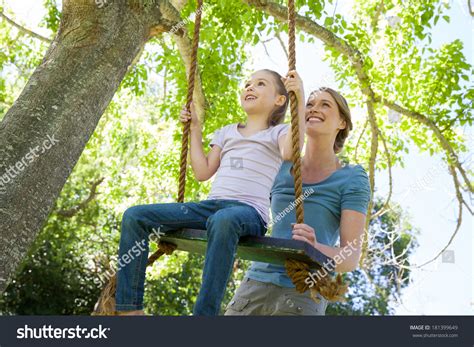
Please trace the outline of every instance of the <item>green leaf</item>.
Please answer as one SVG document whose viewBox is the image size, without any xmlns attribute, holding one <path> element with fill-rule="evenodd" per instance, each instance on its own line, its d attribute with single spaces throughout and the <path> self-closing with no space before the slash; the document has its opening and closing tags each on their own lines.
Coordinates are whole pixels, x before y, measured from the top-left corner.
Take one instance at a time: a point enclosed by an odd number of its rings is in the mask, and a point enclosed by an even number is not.
<svg viewBox="0 0 474 347">
<path fill-rule="evenodd" d="M 324 25 L 325 27 L 329 27 L 333 24 L 333 20 L 332 17 L 326 17 L 325 22 L 324 20 Z"/>
</svg>

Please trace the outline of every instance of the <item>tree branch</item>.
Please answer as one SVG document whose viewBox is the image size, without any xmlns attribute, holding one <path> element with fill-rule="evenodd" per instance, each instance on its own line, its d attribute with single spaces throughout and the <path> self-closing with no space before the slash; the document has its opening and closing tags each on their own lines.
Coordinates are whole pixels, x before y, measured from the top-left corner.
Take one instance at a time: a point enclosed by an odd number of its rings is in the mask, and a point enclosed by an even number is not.
<svg viewBox="0 0 474 347">
<path fill-rule="evenodd" d="M 463 198 L 460 189 L 456 171 L 453 166 L 449 166 L 449 170 L 453 178 L 454 183 L 458 202 L 458 214 L 456 227 L 454 231 L 446 245 L 442 248 L 436 256 L 420 265 L 416 267 L 420 268 L 436 260 L 440 256 L 441 256 L 446 249 L 450 246 L 456 235 L 459 230 L 462 223 L 462 218 Z"/>
<path fill-rule="evenodd" d="M 282 48 L 287 59 L 289 57 L 287 48 L 281 37 L 280 32 L 276 31 L 275 32 L 275 36 L 279 42 Z"/>
<path fill-rule="evenodd" d="M 3 11 L 0 11 L 0 16 L 4 19 L 10 24 L 16 28 L 20 31 L 28 35 L 47 43 L 51 43 L 53 41 L 52 40 L 34 32 L 28 29 L 17 23 L 5 15 Z"/>
<path fill-rule="evenodd" d="M 188 0 L 171 0 L 172 5 L 179 11 L 181 11 L 184 7 L 187 4 Z"/>
<path fill-rule="evenodd" d="M 368 114 L 369 123 L 371 127 L 372 132 L 371 143 L 371 152 L 369 162 L 369 169 L 370 197 L 366 218 L 365 233 L 360 260 L 360 267 L 363 267 L 364 260 L 367 255 L 368 249 L 368 234 L 369 230 L 370 222 L 372 218 L 372 211 L 374 204 L 375 178 L 375 165 L 378 149 L 378 128 L 376 122 L 376 117 L 373 104 L 371 100 L 367 100 L 366 103 Z"/>
<path fill-rule="evenodd" d="M 383 99 L 379 97 L 375 97 L 377 101 L 381 101 L 385 106 L 393 110 L 417 121 L 425 125 L 431 129 L 439 141 L 442 147 L 448 155 L 448 160 L 452 161 L 454 166 L 456 167 L 461 174 L 467 187 L 470 192 L 474 192 L 473 186 L 468 177 L 466 172 L 459 161 L 457 154 L 454 151 L 448 140 L 444 136 L 441 132 L 437 125 L 430 119 L 424 115 L 417 112 L 406 109 L 392 102 Z"/>
<path fill-rule="evenodd" d="M 357 162 L 358 162 L 358 150 L 360 142 L 366 130 L 369 123 L 368 117 L 365 122 L 359 137 L 358 138 L 354 151 L 354 161 Z"/>
<path fill-rule="evenodd" d="M 386 200 L 384 204 L 372 217 L 372 219 L 377 217 L 381 215 L 387 211 L 389 206 L 393 190 L 392 166 L 392 163 L 390 154 L 385 139 L 383 135 L 379 129 L 379 135 L 382 141 L 382 142 L 388 165 L 389 185 L 389 192 Z"/>
<path fill-rule="evenodd" d="M 374 17 L 373 17 L 371 25 L 373 30 L 373 33 L 376 33 L 377 31 L 379 19 L 381 14 L 384 9 L 384 0 L 381 0 L 377 5 L 375 11 Z"/>
<path fill-rule="evenodd" d="M 269 60 L 275 64 L 277 64 L 270 55 L 268 49 L 266 45 L 266 43 L 272 41 L 273 39 L 272 37 L 271 39 L 265 40 L 261 40 L 260 42 L 262 45 L 264 49 L 265 53 Z"/>
<path fill-rule="evenodd" d="M 186 67 L 186 73 L 188 76 L 191 64 L 191 60 L 192 42 L 184 25 L 181 32 L 176 32 L 173 36 L 181 56 Z M 205 121 L 205 116 L 206 100 L 202 86 L 202 83 L 198 67 L 196 71 L 195 87 L 194 89 L 193 100 L 195 107 L 196 113 L 201 124 Z M 164 12 L 168 18 L 168 19 L 178 23 L 184 22 L 178 10 L 182 9 L 186 2 L 182 0 L 172 0 L 171 5 L 175 6 L 174 10 L 171 10 Z"/>
<path fill-rule="evenodd" d="M 325 28 L 310 19 L 297 14 L 297 26 L 302 30 L 316 37 L 348 58 L 352 65 L 359 80 L 363 94 L 367 95 L 373 102 L 381 102 L 388 107 L 417 121 L 428 126 L 434 133 L 443 148 L 451 159 L 454 160 L 454 164 L 461 174 L 467 186 L 469 191 L 474 192 L 473 187 L 464 169 L 460 163 L 456 154 L 447 140 L 434 122 L 427 117 L 417 112 L 408 110 L 388 101 L 384 100 L 373 92 L 369 78 L 364 68 L 364 60 L 362 54 L 344 40 Z M 287 8 L 269 0 L 242 0 L 247 4 L 260 9 L 282 21 L 287 21 Z"/>
<path fill-rule="evenodd" d="M 97 195 L 97 188 L 104 180 L 104 178 L 100 178 L 100 179 L 92 183 L 89 196 L 87 198 L 77 205 L 67 210 L 61 210 L 57 211 L 58 215 L 66 218 L 70 218 L 76 215 L 79 211 L 84 209 Z"/>
</svg>

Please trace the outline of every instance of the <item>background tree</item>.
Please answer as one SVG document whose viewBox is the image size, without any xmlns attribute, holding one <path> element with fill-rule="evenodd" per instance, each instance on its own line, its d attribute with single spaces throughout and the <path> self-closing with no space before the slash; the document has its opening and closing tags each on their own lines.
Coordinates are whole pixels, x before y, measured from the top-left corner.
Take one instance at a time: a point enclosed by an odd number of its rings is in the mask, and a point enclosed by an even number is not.
<svg viewBox="0 0 474 347">
<path fill-rule="evenodd" d="M 409 284 L 411 271 L 410 256 L 418 245 L 416 239 L 417 231 L 412 225 L 399 206 L 395 205 L 392 209 L 372 220 L 370 226 L 369 250 L 366 261 L 367 265 L 345 275 L 346 280 L 350 283 L 348 292 L 346 296 L 347 302 L 330 304 L 326 311 L 326 315 L 383 315 L 394 314 L 394 304 L 401 302 L 403 289 Z M 374 205 L 374 211 L 383 207 L 384 200 L 378 199 Z"/>
</svg>

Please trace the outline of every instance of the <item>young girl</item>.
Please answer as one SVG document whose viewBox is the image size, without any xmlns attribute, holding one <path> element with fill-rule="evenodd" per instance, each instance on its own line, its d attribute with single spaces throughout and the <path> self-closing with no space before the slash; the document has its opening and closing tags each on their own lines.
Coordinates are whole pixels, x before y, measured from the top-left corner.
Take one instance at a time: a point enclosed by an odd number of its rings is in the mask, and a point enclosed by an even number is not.
<svg viewBox="0 0 474 347">
<path fill-rule="evenodd" d="M 148 235 L 158 228 L 162 232 L 184 228 L 207 229 L 208 241 L 201 289 L 193 311 L 193 315 L 218 315 L 228 279 L 231 273 L 239 238 L 246 235 L 264 236 L 268 220 L 269 200 L 270 189 L 283 160 L 289 160 L 292 152 L 291 129 L 283 123 L 289 100 L 287 91 L 298 91 L 297 96 L 304 117 L 304 108 L 301 81 L 295 71 L 290 72 L 286 80 L 272 70 L 259 70 L 252 75 L 241 94 L 241 104 L 247 115 L 246 125 L 236 124 L 228 125 L 215 132 L 208 155 L 203 152 L 201 125 L 193 112 L 182 111 L 180 118 L 182 122 L 191 122 L 191 164 L 196 178 L 200 181 L 207 180 L 216 174 L 208 199 L 200 202 L 157 204 L 135 206 L 126 210 L 123 216 L 119 256 L 120 261 L 134 247 L 139 244 L 144 245 L 144 251 L 135 257 L 127 257 L 129 261 L 125 267 L 119 267 L 116 295 L 116 309 L 119 314 L 143 315 L 143 299 L 146 264 L 148 255 Z M 304 125 L 304 119 L 300 123 Z"/>
</svg>

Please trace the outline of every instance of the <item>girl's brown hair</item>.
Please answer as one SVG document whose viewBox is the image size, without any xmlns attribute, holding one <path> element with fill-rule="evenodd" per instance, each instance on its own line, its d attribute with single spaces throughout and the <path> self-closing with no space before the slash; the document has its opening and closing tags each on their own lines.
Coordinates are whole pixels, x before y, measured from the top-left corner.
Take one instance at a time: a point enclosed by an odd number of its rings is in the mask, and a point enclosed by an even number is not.
<svg viewBox="0 0 474 347">
<path fill-rule="evenodd" d="M 347 138 L 350 132 L 353 128 L 350 109 L 346 100 L 340 93 L 330 88 L 326 87 L 322 87 L 310 93 L 310 97 L 315 94 L 326 92 L 330 94 L 334 99 L 338 107 L 340 118 L 346 122 L 346 127 L 338 132 L 335 141 L 334 145 L 334 149 L 335 153 L 339 153 L 342 149 Z"/>
<path fill-rule="evenodd" d="M 284 104 L 273 111 L 268 120 L 268 126 L 275 126 L 279 124 L 283 123 L 285 117 L 289 102 L 289 95 L 282 81 L 282 76 L 278 72 L 271 70 L 267 69 L 263 69 L 263 71 L 267 72 L 272 75 L 278 94 L 285 96 L 286 100 Z"/>
</svg>

